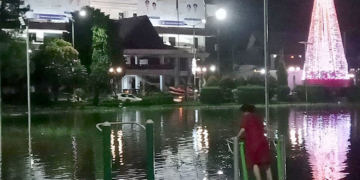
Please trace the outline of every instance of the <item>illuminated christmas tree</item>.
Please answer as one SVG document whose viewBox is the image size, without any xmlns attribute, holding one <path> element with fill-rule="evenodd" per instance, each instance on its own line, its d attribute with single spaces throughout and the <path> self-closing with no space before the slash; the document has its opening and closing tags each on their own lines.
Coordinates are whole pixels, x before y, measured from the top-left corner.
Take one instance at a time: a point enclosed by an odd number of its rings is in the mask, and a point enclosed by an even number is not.
<svg viewBox="0 0 360 180">
<path fill-rule="evenodd" d="M 348 75 L 348 66 L 344 51 L 339 24 L 335 7 L 334 0 L 315 0 L 312 15 L 310 30 L 307 44 L 306 55 L 306 60 L 304 66 L 303 78 L 309 85 L 320 85 L 330 87 L 339 87 L 348 86 L 350 82 Z"/>
</svg>

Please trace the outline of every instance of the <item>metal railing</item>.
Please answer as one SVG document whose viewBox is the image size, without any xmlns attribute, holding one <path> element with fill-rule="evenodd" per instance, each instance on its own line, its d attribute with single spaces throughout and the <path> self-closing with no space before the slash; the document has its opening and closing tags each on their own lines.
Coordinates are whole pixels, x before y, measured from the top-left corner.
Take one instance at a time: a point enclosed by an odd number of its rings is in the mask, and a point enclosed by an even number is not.
<svg viewBox="0 0 360 180">
<path fill-rule="evenodd" d="M 146 130 L 147 160 L 147 179 L 150 180 L 154 180 L 155 178 L 155 173 L 154 169 L 155 165 L 154 144 L 154 123 L 151 119 L 146 122 L 146 127 L 143 125 L 138 123 L 130 122 L 108 122 L 100 123 L 96 124 L 96 128 L 103 134 L 103 152 L 104 174 L 104 180 L 111 180 L 112 178 L 112 169 L 111 164 L 112 166 L 111 149 L 111 137 L 110 139 L 111 131 L 111 126 L 114 125 L 122 125 L 126 124 L 137 125 L 141 127 L 145 130 Z M 101 125 L 104 128 L 100 128 Z"/>
<path fill-rule="evenodd" d="M 249 179 L 246 165 L 245 152 L 245 144 L 246 143 L 242 142 L 239 143 L 238 137 L 234 137 L 226 140 L 230 152 L 233 154 L 234 158 L 234 180 L 240 180 L 241 175 L 239 165 L 239 152 L 240 152 L 240 156 L 242 171 L 242 175 L 243 179 L 241 180 L 247 180 Z M 276 145 L 277 161 L 278 180 L 286 180 L 286 151 L 284 138 L 281 134 L 280 138 L 268 140 Z M 233 144 L 233 151 L 231 148 L 230 144 Z M 240 146 L 240 150 L 239 149 Z"/>
</svg>

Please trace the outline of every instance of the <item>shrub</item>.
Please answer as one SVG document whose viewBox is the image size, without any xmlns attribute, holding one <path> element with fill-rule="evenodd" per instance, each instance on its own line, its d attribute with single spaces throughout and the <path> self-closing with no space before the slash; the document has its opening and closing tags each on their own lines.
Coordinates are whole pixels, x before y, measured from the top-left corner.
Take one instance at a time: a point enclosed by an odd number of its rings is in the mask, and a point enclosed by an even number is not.
<svg viewBox="0 0 360 180">
<path fill-rule="evenodd" d="M 212 76 L 207 80 L 206 86 L 211 87 L 215 86 L 219 86 L 219 81 L 216 77 Z"/>
<path fill-rule="evenodd" d="M 235 85 L 236 87 L 240 86 L 244 86 L 248 85 L 248 83 L 246 79 L 241 77 L 242 78 L 238 78 L 234 80 Z"/>
<path fill-rule="evenodd" d="M 200 99 L 201 103 L 208 104 L 220 104 L 224 102 L 223 95 L 223 94 L 220 88 L 216 87 L 206 87 L 201 90 L 201 94 Z"/>
<path fill-rule="evenodd" d="M 265 88 L 261 86 L 239 86 L 235 92 L 234 91 L 234 96 L 237 102 L 241 104 L 245 104 L 246 103 L 251 104 L 255 104 L 264 103 L 265 101 Z"/>
<path fill-rule="evenodd" d="M 51 95 L 49 93 L 37 91 L 37 92 L 31 94 L 31 103 L 35 105 L 44 106 L 48 106 L 52 104 L 51 97 Z"/>
<path fill-rule="evenodd" d="M 139 102 L 137 102 L 134 104 L 141 105 L 159 105 L 170 104 L 174 104 L 174 100 L 173 102 L 174 97 L 173 95 L 164 93 L 158 93 L 154 94 L 151 94 L 153 95 L 146 96 L 142 98 L 143 100 Z"/>
<path fill-rule="evenodd" d="M 326 88 L 321 86 L 308 86 L 307 89 L 308 98 L 308 102 L 313 102 L 311 103 L 320 102 L 326 102 L 332 99 Z M 296 91 L 298 98 L 302 101 L 306 101 L 306 86 L 302 85 L 300 86 L 299 84 L 294 90 L 295 93 Z"/>
<path fill-rule="evenodd" d="M 224 77 L 224 79 L 223 77 L 219 83 L 220 88 L 223 89 L 233 89 L 237 87 L 234 85 L 236 85 L 234 80 L 232 78 L 228 77 Z"/>
<path fill-rule="evenodd" d="M 289 101 L 290 88 L 287 86 L 279 86 L 278 88 L 277 86 L 276 92 L 278 101 L 285 101 L 285 102 Z"/>
<path fill-rule="evenodd" d="M 232 90 L 236 88 L 236 85 L 233 79 L 229 77 L 226 77 L 224 78 L 220 81 L 219 86 L 223 93 L 224 100 L 227 102 L 230 102 L 234 100 L 233 95 Z"/>
<path fill-rule="evenodd" d="M 80 102 L 86 99 L 86 95 L 85 91 L 81 88 L 78 88 L 74 90 L 74 94 L 72 96 L 72 102 Z"/>
<path fill-rule="evenodd" d="M 106 100 L 101 103 L 101 106 L 110 107 L 119 107 L 121 106 L 119 105 L 124 103 L 120 100 L 115 100 L 115 99 L 113 100 Z"/>
<path fill-rule="evenodd" d="M 360 100 L 360 87 L 354 86 L 349 88 L 348 87 L 346 94 L 347 100 L 350 102 L 359 102 Z"/>
</svg>

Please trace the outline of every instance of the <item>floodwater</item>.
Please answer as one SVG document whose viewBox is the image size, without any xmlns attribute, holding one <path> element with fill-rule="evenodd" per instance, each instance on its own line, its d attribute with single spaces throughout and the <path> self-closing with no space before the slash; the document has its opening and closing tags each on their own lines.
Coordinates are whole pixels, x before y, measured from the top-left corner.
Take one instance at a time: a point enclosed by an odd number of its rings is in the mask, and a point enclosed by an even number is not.
<svg viewBox="0 0 360 180">
<path fill-rule="evenodd" d="M 0 174 L 2 180 L 13 180 L 30 179 L 30 174 L 32 179 L 102 179 L 103 160 L 102 155 L 102 133 L 95 128 L 95 124 L 107 121 L 134 122 L 145 124 L 146 120 L 151 119 L 155 122 L 155 163 L 156 179 L 177 180 L 233 179 L 232 156 L 228 149 L 226 139 L 236 135 L 241 117 L 239 109 L 217 109 L 203 108 L 197 109 L 193 107 L 156 110 L 143 110 L 139 111 L 126 109 L 116 112 L 98 113 L 80 112 L 45 114 L 32 115 L 31 138 L 30 147 L 26 115 L 3 116 L 1 139 Z M 339 107 L 333 108 L 326 107 L 318 108 L 292 108 L 270 108 L 270 126 L 285 136 L 287 155 L 287 180 L 338 180 L 342 179 L 353 180 L 360 180 L 360 109 Z M 114 179 L 146 179 L 146 147 L 144 130 L 137 126 L 125 125 L 113 127 L 111 133 L 111 151 L 113 158 L 112 168 Z M 276 178 L 276 164 L 273 162 L 273 173 Z M 259 113 L 264 113 L 260 108 Z"/>
</svg>

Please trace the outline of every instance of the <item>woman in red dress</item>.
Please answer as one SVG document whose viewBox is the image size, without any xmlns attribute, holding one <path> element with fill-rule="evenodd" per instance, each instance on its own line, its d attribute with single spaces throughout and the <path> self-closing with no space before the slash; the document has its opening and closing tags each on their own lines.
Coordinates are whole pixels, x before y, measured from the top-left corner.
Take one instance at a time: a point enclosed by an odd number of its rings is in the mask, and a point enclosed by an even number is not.
<svg viewBox="0 0 360 180">
<path fill-rule="evenodd" d="M 261 180 L 260 167 L 264 167 L 266 171 L 267 180 L 272 180 L 272 175 L 270 167 L 270 151 L 268 142 L 264 134 L 265 132 L 264 126 L 263 122 L 261 118 L 255 114 L 255 110 L 256 110 L 255 106 L 246 104 L 241 107 L 241 111 L 243 112 L 243 119 L 241 123 L 240 130 L 237 136 L 239 138 L 245 132 L 245 158 L 248 168 L 252 168 L 255 176 L 257 180 Z"/>
</svg>

